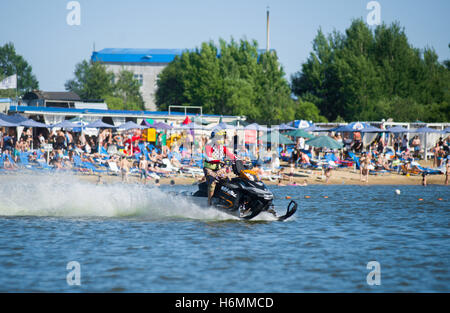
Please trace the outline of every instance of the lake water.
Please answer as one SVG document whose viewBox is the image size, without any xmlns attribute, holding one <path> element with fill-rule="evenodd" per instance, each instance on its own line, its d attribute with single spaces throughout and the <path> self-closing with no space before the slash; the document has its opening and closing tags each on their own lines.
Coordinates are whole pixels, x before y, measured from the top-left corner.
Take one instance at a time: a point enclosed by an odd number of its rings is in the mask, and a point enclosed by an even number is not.
<svg viewBox="0 0 450 313">
<path fill-rule="evenodd" d="M 32 176 L 13 177 L 1 175 L 0 180 L 0 292 L 365 292 L 450 292 L 450 258 L 449 247 L 450 195 L 448 186 L 346 186 L 271 187 L 276 197 L 276 206 L 280 213 L 288 203 L 284 196 L 290 196 L 300 204 L 296 216 L 285 222 L 276 222 L 265 216 L 254 222 L 243 222 L 211 209 L 201 209 L 184 200 L 168 195 L 168 191 L 194 190 L 194 186 L 180 186 L 156 188 L 132 185 L 94 185 L 66 176 Z M 80 263 L 80 286 L 69 286 L 66 278 L 73 270 L 65 268 L 71 260 Z M 380 285 L 369 286 L 366 278 L 373 268 L 366 268 L 369 261 L 378 261 L 380 266 Z M 399 196 L 394 192 L 397 188 L 402 192 Z"/>
</svg>

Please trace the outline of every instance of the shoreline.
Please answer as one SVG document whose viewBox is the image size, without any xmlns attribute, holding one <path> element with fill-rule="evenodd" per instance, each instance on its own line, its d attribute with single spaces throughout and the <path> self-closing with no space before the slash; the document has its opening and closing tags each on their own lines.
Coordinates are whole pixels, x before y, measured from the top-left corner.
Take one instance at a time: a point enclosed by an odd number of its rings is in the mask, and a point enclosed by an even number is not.
<svg viewBox="0 0 450 313">
<path fill-rule="evenodd" d="M 306 180 L 307 185 L 360 185 L 364 186 L 379 185 L 415 185 L 422 186 L 422 177 L 418 175 L 412 175 L 408 176 L 404 175 L 390 173 L 386 173 L 374 175 L 369 175 L 369 182 L 360 181 L 360 173 L 352 169 L 339 169 L 333 170 L 328 183 L 325 183 L 325 178 L 320 171 L 297 171 L 294 175 L 293 180 L 297 185 L 289 184 L 288 175 L 282 181 L 283 186 L 296 186 L 301 187 Z M 66 173 L 83 181 L 95 184 L 103 184 L 122 183 L 121 175 L 96 174 L 80 173 L 76 174 L 72 173 Z M 196 178 L 183 176 L 161 178 L 159 184 L 162 185 L 170 185 L 173 179 L 175 185 L 191 185 L 199 182 L 202 177 L 198 175 Z M 427 175 L 427 185 L 445 185 L 445 175 Z M 123 182 L 125 184 L 143 184 L 138 175 L 133 174 L 128 176 L 128 182 Z M 1 182 L 2 177 L 15 176 L 22 174 L 32 174 L 34 173 L 21 171 L 17 172 L 3 173 L 0 177 Z M 278 186 L 278 181 L 271 181 L 263 178 L 264 183 L 269 186 Z M 150 186 L 155 186 L 155 180 L 149 177 L 146 184 Z M 64 171 L 60 173 L 64 175 Z"/>
</svg>

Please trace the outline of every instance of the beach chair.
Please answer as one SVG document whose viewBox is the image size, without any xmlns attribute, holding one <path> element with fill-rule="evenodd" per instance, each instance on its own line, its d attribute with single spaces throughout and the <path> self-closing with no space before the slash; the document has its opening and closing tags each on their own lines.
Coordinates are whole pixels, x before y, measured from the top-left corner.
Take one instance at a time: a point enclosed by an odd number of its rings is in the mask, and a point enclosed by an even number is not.
<svg viewBox="0 0 450 313">
<path fill-rule="evenodd" d="M 98 173 L 105 173 L 108 171 L 99 169 L 91 163 L 89 162 L 83 162 L 79 156 L 75 155 L 74 154 L 73 159 L 76 167 L 80 169 L 86 169 L 93 172 Z"/>
<path fill-rule="evenodd" d="M 114 161 L 107 161 L 109 171 L 108 172 L 113 174 L 115 175 L 119 175 L 120 171 L 118 167 L 116 162 Z"/>
<path fill-rule="evenodd" d="M 175 173 L 179 173 L 180 171 L 180 169 L 176 167 L 174 167 L 171 163 L 169 159 L 166 158 L 162 160 L 162 163 L 166 166 L 161 170 Z"/>
<path fill-rule="evenodd" d="M 355 154 L 354 152 L 350 152 L 349 150 L 348 154 L 352 159 L 355 163 L 356 165 L 356 169 L 359 170 L 360 168 L 360 164 L 359 159 Z"/>
</svg>

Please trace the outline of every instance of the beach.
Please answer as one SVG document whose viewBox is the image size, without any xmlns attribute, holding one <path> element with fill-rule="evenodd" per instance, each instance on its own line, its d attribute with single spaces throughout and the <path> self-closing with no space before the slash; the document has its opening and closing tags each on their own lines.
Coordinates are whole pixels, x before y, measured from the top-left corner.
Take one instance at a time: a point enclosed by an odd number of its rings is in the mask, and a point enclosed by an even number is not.
<svg viewBox="0 0 450 313">
<path fill-rule="evenodd" d="M 292 181 L 299 185 L 303 184 L 306 180 L 307 184 L 316 185 L 422 185 L 422 175 L 403 175 L 395 173 L 381 173 L 369 176 L 368 182 L 364 182 L 360 180 L 360 174 L 358 170 L 341 168 L 333 170 L 328 183 L 325 183 L 325 178 L 320 170 L 297 170 Z M 93 175 L 87 174 L 79 174 L 76 176 L 85 181 L 96 183 L 101 176 L 101 183 L 118 183 L 122 182 L 120 175 L 114 176 L 115 175 L 97 174 Z M 172 180 L 177 185 L 189 185 L 197 183 L 202 177 L 175 176 L 167 178 L 162 177 L 159 181 L 160 185 L 170 185 Z M 445 175 L 429 175 L 427 178 L 427 185 L 444 185 L 445 181 Z M 133 184 L 143 184 L 138 175 L 129 175 L 128 183 Z M 262 181 L 269 186 L 278 184 L 278 181 L 272 181 L 265 179 Z M 155 185 L 154 179 L 148 179 L 146 184 Z M 282 184 L 289 185 L 288 177 L 282 180 Z"/>
</svg>

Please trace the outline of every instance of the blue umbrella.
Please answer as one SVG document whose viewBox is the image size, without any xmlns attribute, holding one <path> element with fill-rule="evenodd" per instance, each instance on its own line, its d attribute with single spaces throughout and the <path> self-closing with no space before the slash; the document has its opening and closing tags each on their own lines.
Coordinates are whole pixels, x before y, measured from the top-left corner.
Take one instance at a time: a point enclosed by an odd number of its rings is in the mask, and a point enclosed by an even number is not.
<svg viewBox="0 0 450 313">
<path fill-rule="evenodd" d="M 117 128 L 114 125 L 108 124 L 101 121 L 103 120 L 100 119 L 84 126 L 86 128 Z"/>
<path fill-rule="evenodd" d="M 15 127 L 19 125 L 12 123 L 6 121 L 2 119 L 0 119 L 0 127 Z"/>
<path fill-rule="evenodd" d="M 410 128 L 409 132 L 412 133 L 440 133 L 441 131 L 439 130 L 427 127 L 424 127 L 416 129 L 411 130 Z"/>
<path fill-rule="evenodd" d="M 15 124 L 19 124 L 19 123 L 27 120 L 27 118 L 19 114 L 11 115 L 7 115 L 0 113 L 0 119 L 1 119 L 9 123 Z"/>
<path fill-rule="evenodd" d="M 132 129 L 145 129 L 149 127 L 145 126 L 142 126 L 135 123 L 131 121 L 130 121 L 116 127 L 119 129 L 129 130 Z"/>
<path fill-rule="evenodd" d="M 296 120 L 292 122 L 291 123 L 294 128 L 307 128 L 313 125 L 312 124 L 312 123 L 308 121 L 304 120 Z"/>
<path fill-rule="evenodd" d="M 73 123 L 69 121 L 65 120 L 65 121 L 55 124 L 48 126 L 50 128 L 60 128 L 71 129 L 76 128 L 81 126 L 79 124 Z"/>
<path fill-rule="evenodd" d="M 390 128 L 389 128 L 385 131 L 388 133 L 407 133 L 408 131 L 408 129 L 398 126 Z"/>
<path fill-rule="evenodd" d="M 35 121 L 31 119 L 29 119 L 22 122 L 20 122 L 20 126 L 26 127 L 43 128 L 49 128 L 52 126 L 46 124 Z"/>
<path fill-rule="evenodd" d="M 386 130 L 378 128 L 379 127 L 375 127 L 370 125 L 369 126 L 364 128 L 359 132 L 364 133 L 377 133 L 386 132 Z"/>
<path fill-rule="evenodd" d="M 253 130 L 264 131 L 268 131 L 268 128 L 267 128 L 256 123 L 255 123 L 248 125 L 243 128 L 246 130 Z"/>
<path fill-rule="evenodd" d="M 223 122 L 219 123 L 218 125 L 214 126 L 213 130 L 215 131 L 220 130 L 233 129 L 237 128 L 236 127 Z"/>
<path fill-rule="evenodd" d="M 329 131 L 329 128 L 324 128 L 314 125 L 311 126 L 307 128 L 305 128 L 302 130 L 309 132 L 324 132 Z"/>
</svg>

